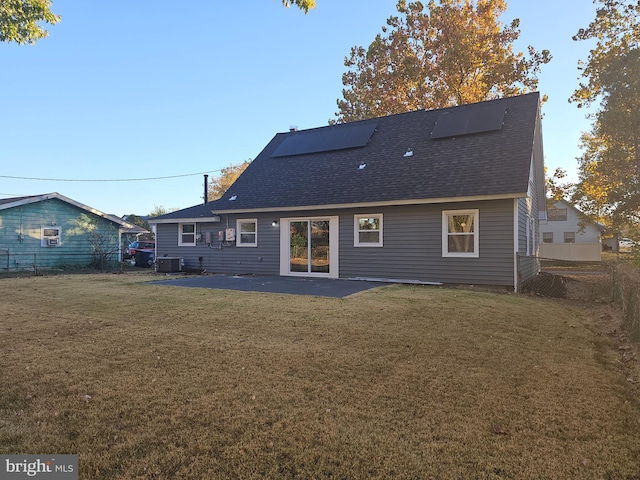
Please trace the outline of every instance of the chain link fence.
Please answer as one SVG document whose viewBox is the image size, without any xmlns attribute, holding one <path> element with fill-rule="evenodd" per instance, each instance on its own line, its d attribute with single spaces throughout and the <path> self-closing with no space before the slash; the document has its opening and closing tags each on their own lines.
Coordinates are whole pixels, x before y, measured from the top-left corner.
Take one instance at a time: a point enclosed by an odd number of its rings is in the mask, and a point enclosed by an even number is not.
<svg viewBox="0 0 640 480">
<path fill-rule="evenodd" d="M 118 259 L 122 257 L 118 251 L 108 252 L 79 253 L 69 252 L 53 252 L 46 250 L 41 253 L 27 252 L 16 252 L 9 249 L 0 249 L 0 275 L 39 275 L 45 272 L 63 272 L 88 270 L 111 271 L 121 271 L 126 265 Z"/>
<path fill-rule="evenodd" d="M 620 263 L 615 266 L 612 281 L 613 300 L 622 307 L 623 321 L 624 327 L 629 333 L 631 341 L 640 342 L 640 266 L 636 263 Z"/>
<path fill-rule="evenodd" d="M 540 272 L 535 276 L 523 282 L 519 289 L 521 293 L 573 300 L 606 303 L 614 303 L 621 307 L 624 326 L 632 341 L 640 342 L 640 262 L 638 258 L 633 256 L 618 256 L 601 262 L 578 262 L 536 258 L 540 266 Z M 527 261 L 531 260 L 530 256 Z"/>
<path fill-rule="evenodd" d="M 536 294 L 549 297 L 591 301 L 608 302 L 613 301 L 613 277 L 615 265 L 607 262 L 583 262 L 559 260 L 536 257 L 535 259 L 540 266 L 540 272 L 535 276 L 522 282 L 519 290 L 523 293 Z M 531 257 L 520 257 L 525 259 L 530 262 Z"/>
</svg>

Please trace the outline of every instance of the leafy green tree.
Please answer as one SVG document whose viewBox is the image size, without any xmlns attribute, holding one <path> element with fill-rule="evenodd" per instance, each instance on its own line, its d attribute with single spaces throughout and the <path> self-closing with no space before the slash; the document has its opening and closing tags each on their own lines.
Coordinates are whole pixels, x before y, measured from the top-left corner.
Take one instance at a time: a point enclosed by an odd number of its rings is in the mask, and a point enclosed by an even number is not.
<svg viewBox="0 0 640 480">
<path fill-rule="evenodd" d="M 60 16 L 51 12 L 51 0 L 0 0 L 0 42 L 15 42 L 21 44 L 33 44 L 37 41 L 48 36 L 48 31 L 43 27 L 42 23 L 54 25 L 60 21 Z M 315 8 L 315 0 L 282 0 L 282 4 L 288 8 L 292 5 L 296 6 L 306 14 L 311 9 Z"/>
<path fill-rule="evenodd" d="M 590 132 L 583 134 L 581 146 L 583 152 L 579 160 L 579 178 L 574 199 L 581 209 L 592 217 L 616 228 L 637 225 L 640 221 L 640 0 L 598 0 L 600 5 L 597 9 L 596 17 L 587 28 L 580 30 L 573 40 L 597 39 L 596 47 L 591 50 L 588 60 L 580 65 L 583 81 L 570 99 L 580 107 L 589 106 L 599 102 L 597 111 L 590 115 L 592 126 Z"/>
<path fill-rule="evenodd" d="M 571 183 L 565 181 L 567 174 L 565 170 L 561 168 L 557 168 L 551 176 L 548 175 L 547 169 L 545 166 L 545 182 L 549 205 L 560 199 L 570 199 L 573 186 Z"/>
<path fill-rule="evenodd" d="M 588 106 L 605 94 L 618 63 L 620 57 L 624 57 L 631 51 L 638 48 L 638 44 L 640 37 L 640 26 L 638 22 L 640 15 L 640 0 L 593 0 L 600 5 L 596 11 L 596 17 L 587 28 L 581 28 L 573 38 L 574 41 L 597 40 L 596 46 L 592 49 L 586 62 L 580 62 L 579 69 L 584 80 L 572 96 L 570 101 L 577 103 L 578 107 Z"/>
<path fill-rule="evenodd" d="M 134 214 L 131 214 L 126 216 L 125 220 L 130 223 L 145 229 L 151 233 L 138 235 L 138 240 L 154 240 L 156 236 L 152 233 L 152 229 L 150 225 L 145 219 Z"/>
<path fill-rule="evenodd" d="M 131 214 L 126 216 L 126 221 L 135 225 L 141 227 L 145 229 L 150 230 L 150 226 L 149 224 L 145 219 L 134 214 Z"/>
<path fill-rule="evenodd" d="M 228 167 L 222 168 L 219 175 L 211 179 L 208 190 L 208 201 L 215 200 L 221 198 L 224 194 L 231 186 L 245 169 L 249 166 L 252 160 L 246 160 L 237 164 L 230 164 Z"/>
<path fill-rule="evenodd" d="M 5 42 L 15 42 L 21 44 L 33 44 L 38 40 L 47 36 L 48 32 L 43 28 L 42 23 L 53 25 L 59 22 L 60 16 L 52 13 L 50 9 L 51 5 L 51 0 L 0 0 L 0 41 Z"/>
<path fill-rule="evenodd" d="M 155 217 L 167 214 L 172 212 L 178 210 L 177 208 L 167 208 L 161 205 L 160 206 L 156 205 L 154 205 L 154 209 L 148 214 L 150 215 L 148 216 Z"/>
<path fill-rule="evenodd" d="M 431 0 L 425 5 L 419 1 L 408 3 L 404 0 L 399 0 L 397 4 L 398 16 L 392 16 L 368 48 L 354 47 L 345 62 L 348 71 L 342 75 L 343 99 L 338 100 L 337 122 L 344 122 L 420 109 L 430 109 L 475 102 L 533 91 L 538 85 L 537 75 L 541 65 L 550 62 L 551 56 L 548 50 L 537 51 L 530 45 L 526 56 L 523 52 L 513 53 L 513 43 L 520 37 L 519 20 L 515 19 L 507 26 L 498 20 L 507 7 L 505 0 Z"/>
</svg>

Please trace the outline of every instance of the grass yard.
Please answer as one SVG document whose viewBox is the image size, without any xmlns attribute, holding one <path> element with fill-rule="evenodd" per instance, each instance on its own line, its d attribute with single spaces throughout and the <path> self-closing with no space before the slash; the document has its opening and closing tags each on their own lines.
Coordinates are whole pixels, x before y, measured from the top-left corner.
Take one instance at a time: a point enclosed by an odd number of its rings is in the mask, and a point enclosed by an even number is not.
<svg viewBox="0 0 640 480">
<path fill-rule="evenodd" d="M 235 292 L 148 285 L 149 274 L 100 274 L 0 279 L 0 453 L 79 453 L 80 479 L 640 479 L 640 400 L 638 378 L 629 378 L 628 346 L 619 346 L 608 305 L 576 304 L 500 293 L 415 286 L 386 286 L 341 299 Z"/>
</svg>

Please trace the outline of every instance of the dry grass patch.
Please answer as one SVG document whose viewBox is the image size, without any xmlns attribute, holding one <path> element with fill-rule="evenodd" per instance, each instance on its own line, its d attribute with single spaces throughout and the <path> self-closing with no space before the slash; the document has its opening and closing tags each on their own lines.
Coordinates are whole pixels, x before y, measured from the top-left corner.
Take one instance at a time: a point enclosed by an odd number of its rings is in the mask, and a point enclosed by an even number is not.
<svg viewBox="0 0 640 480">
<path fill-rule="evenodd" d="M 144 284 L 149 275 L 96 275 L 28 278 L 0 280 L 0 381 L 0 453 L 80 453 L 80 479 L 262 478 L 303 479 L 408 478 L 640 479 L 640 406 L 637 388 L 626 380 L 617 349 L 590 308 L 511 295 L 410 286 L 389 286 L 337 299 L 196 289 Z"/>
</svg>

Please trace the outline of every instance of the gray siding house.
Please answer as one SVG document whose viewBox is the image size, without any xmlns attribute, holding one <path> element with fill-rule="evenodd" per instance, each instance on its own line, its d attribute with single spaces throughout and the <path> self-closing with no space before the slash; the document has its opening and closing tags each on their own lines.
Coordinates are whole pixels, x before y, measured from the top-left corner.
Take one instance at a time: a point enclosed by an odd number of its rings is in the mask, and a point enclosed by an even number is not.
<svg viewBox="0 0 640 480">
<path fill-rule="evenodd" d="M 415 281 L 515 287 L 538 272 L 537 254 L 540 210 L 545 208 L 543 151 L 538 92 L 438 110 L 413 112 L 300 131 L 278 133 L 220 199 L 150 219 L 156 231 L 156 256 L 182 258 L 186 268 L 202 269 L 212 273 L 249 274 Z"/>
</svg>

